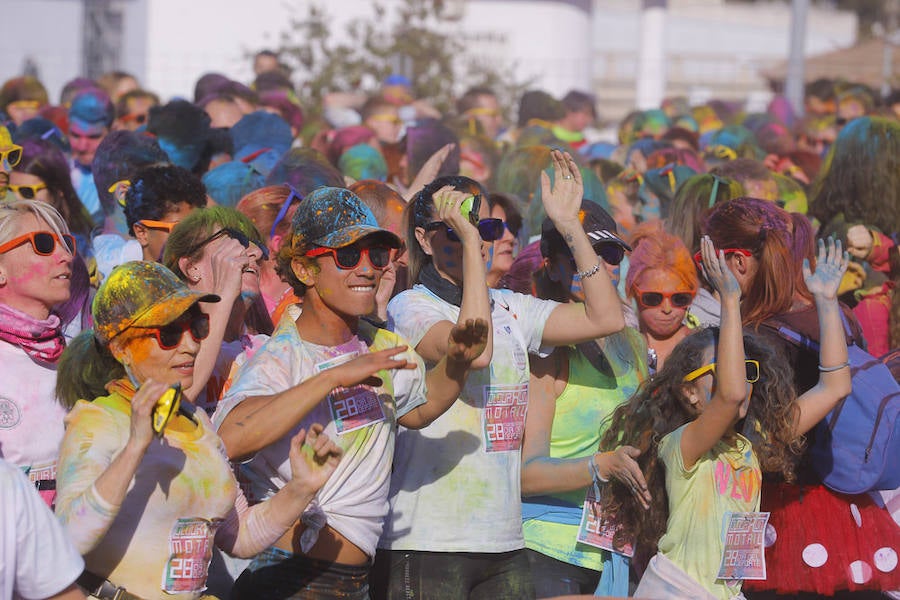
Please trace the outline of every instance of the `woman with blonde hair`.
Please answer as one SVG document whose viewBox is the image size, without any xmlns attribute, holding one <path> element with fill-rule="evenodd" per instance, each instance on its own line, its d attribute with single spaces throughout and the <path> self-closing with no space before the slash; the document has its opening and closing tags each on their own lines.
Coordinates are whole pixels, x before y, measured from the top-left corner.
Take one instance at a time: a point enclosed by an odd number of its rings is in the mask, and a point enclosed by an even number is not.
<svg viewBox="0 0 900 600">
<path fill-rule="evenodd" d="M 65 346 L 61 319 L 56 310 L 70 299 L 73 261 L 76 253 L 75 242 L 60 214 L 48 204 L 37 200 L 16 200 L 0 204 L 0 374 L 8 391 L 0 396 L 0 457 L 26 471 L 47 503 L 51 504 L 55 495 L 58 449 L 64 433 L 63 420 L 67 411 L 56 399 L 55 389 L 58 363 Z"/>
</svg>

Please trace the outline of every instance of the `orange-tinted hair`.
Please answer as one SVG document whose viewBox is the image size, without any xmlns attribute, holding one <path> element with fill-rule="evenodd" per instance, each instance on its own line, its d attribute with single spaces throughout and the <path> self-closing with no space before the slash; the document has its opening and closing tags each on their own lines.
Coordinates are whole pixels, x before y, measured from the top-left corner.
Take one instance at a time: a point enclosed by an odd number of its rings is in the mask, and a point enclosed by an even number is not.
<svg viewBox="0 0 900 600">
<path fill-rule="evenodd" d="M 629 267 L 626 279 L 626 290 L 629 297 L 634 297 L 635 283 L 646 270 L 659 269 L 676 274 L 687 289 L 694 293 L 698 290 L 699 282 L 697 271 L 690 252 L 680 238 L 664 230 L 660 221 L 654 221 L 641 224 L 633 230 L 631 242 L 633 251 L 629 259 Z"/>
</svg>

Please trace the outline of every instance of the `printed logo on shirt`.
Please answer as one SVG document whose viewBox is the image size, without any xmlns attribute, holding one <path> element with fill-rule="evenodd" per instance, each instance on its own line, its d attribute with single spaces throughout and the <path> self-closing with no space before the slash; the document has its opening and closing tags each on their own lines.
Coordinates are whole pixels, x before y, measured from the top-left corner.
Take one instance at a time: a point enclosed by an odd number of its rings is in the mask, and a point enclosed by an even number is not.
<svg viewBox="0 0 900 600">
<path fill-rule="evenodd" d="M 362 384 L 348 388 L 338 387 L 328 394 L 327 399 L 332 419 L 335 424 L 336 431 L 340 435 L 386 420 L 381 402 L 374 388 Z M 316 371 L 320 372 L 347 362 L 358 356 L 360 352 L 350 352 L 315 365 Z"/>
<path fill-rule="evenodd" d="M 10 429 L 16 426 L 21 421 L 21 413 L 17 405 L 11 400 L 4 398 L 0 398 L 0 429 Z"/>
<path fill-rule="evenodd" d="M 737 469 L 733 468 L 726 460 L 718 459 L 715 465 L 715 479 L 717 490 L 720 495 L 747 502 L 753 502 L 760 492 L 761 480 L 760 473 L 749 466 Z"/>
<path fill-rule="evenodd" d="M 519 451 L 521 445 L 527 408 L 528 390 L 528 383 L 513 385 L 494 385 L 484 386 L 484 400 L 485 404 L 483 422 L 485 441 L 485 448 L 487 452 Z"/>
<path fill-rule="evenodd" d="M 764 546 L 766 526 L 770 515 L 768 512 L 726 512 L 723 521 L 723 533 L 724 548 L 717 579 L 749 579 L 762 580 L 766 579 L 766 568 Z"/>
<path fill-rule="evenodd" d="M 210 520 L 199 518 L 182 518 L 175 522 L 169 537 L 169 550 L 170 556 L 164 568 L 162 576 L 162 590 L 168 594 L 202 592 L 206 587 L 208 568 L 211 560 L 214 534 L 223 520 L 219 519 Z"/>
</svg>

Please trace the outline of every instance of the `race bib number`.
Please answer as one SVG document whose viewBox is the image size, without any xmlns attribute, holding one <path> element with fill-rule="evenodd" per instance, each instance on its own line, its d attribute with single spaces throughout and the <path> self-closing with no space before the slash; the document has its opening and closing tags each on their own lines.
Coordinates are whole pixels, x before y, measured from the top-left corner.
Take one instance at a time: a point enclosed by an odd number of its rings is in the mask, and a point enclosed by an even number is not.
<svg viewBox="0 0 900 600">
<path fill-rule="evenodd" d="M 164 568 L 162 580 L 162 591 L 172 594 L 201 592 L 206 589 L 207 575 L 212 553 L 214 535 L 221 521 L 220 519 L 210 520 L 198 518 L 183 518 L 177 520 L 170 533 L 169 542 L 169 558 Z"/>
<path fill-rule="evenodd" d="M 577 535 L 577 541 L 589 545 L 629 557 L 633 557 L 634 548 L 632 543 L 627 543 L 621 546 L 615 546 L 613 542 L 617 527 L 610 520 L 605 517 L 602 507 L 596 498 L 593 486 L 589 486 L 583 506 L 581 520 Z"/>
<path fill-rule="evenodd" d="M 726 512 L 723 523 L 723 534 L 724 550 L 717 579 L 743 579 L 762 580 L 766 579 L 766 569 L 764 547 L 766 527 L 770 512 Z"/>
<path fill-rule="evenodd" d="M 486 452 L 518 451 L 521 445 L 527 408 L 528 390 L 528 383 L 514 385 L 492 385 L 484 387 L 484 401 L 485 405 L 483 422 Z"/>
<path fill-rule="evenodd" d="M 359 385 L 348 388 L 339 387 L 334 389 L 327 397 L 332 420 L 339 435 L 353 431 L 386 420 L 382 404 L 375 390 L 371 386 Z M 360 352 L 352 352 L 331 359 L 315 366 L 318 372 L 343 364 L 357 357 Z"/>
</svg>

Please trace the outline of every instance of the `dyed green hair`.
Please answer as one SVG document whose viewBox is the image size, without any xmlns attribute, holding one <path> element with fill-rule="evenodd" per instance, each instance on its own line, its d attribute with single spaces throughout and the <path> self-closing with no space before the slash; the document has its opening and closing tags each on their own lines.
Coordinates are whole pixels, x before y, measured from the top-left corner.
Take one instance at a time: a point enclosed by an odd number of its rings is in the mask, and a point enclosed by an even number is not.
<svg viewBox="0 0 900 600">
<path fill-rule="evenodd" d="M 678 187 L 671 207 L 668 230 L 682 239 L 692 255 L 699 251 L 700 231 L 702 222 L 712 207 L 719 203 L 734 199 L 743 195 L 743 188 L 736 180 L 726 177 L 709 174 L 699 174 L 688 179 Z"/>
<path fill-rule="evenodd" d="M 95 338 L 93 330 L 89 329 L 82 332 L 68 343 L 60 358 L 57 368 L 56 394 L 62 405 L 70 410 L 78 400 L 92 401 L 107 394 L 106 385 L 110 382 L 127 376 L 124 367 L 116 360 L 107 346 L 103 345 Z"/>
<path fill-rule="evenodd" d="M 783 207 L 787 212 L 806 214 L 808 209 L 807 195 L 800 183 L 792 177 L 779 173 L 773 173 L 772 176 L 777 184 L 779 201 L 783 203 Z"/>
<path fill-rule="evenodd" d="M 195 210 L 175 226 L 166 242 L 162 263 L 181 279 L 186 281 L 186 276 L 180 269 L 178 262 L 181 258 L 186 257 L 195 260 L 199 260 L 203 252 L 203 247 L 188 255 L 188 251 L 220 229 L 231 228 L 242 232 L 252 241 L 265 248 L 265 242 L 256 228 L 248 217 L 234 209 L 222 206 L 214 206 Z"/>
</svg>

